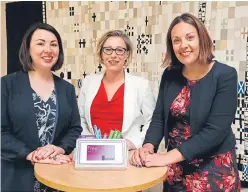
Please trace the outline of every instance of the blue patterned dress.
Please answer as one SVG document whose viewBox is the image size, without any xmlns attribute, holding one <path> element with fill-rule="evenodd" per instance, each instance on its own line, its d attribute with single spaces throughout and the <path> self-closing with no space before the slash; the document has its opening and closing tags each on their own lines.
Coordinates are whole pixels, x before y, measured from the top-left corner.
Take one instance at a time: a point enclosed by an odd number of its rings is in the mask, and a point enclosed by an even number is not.
<svg viewBox="0 0 248 192">
<path fill-rule="evenodd" d="M 32 96 L 33 96 L 34 105 L 35 111 L 36 123 L 38 130 L 39 139 L 42 147 L 43 146 L 44 146 L 51 143 L 55 129 L 56 117 L 56 93 L 54 89 L 51 94 L 47 101 L 42 100 L 42 98 L 33 90 Z M 42 184 L 34 178 L 34 192 L 53 192 L 58 190 L 56 190 L 48 187 Z"/>
</svg>

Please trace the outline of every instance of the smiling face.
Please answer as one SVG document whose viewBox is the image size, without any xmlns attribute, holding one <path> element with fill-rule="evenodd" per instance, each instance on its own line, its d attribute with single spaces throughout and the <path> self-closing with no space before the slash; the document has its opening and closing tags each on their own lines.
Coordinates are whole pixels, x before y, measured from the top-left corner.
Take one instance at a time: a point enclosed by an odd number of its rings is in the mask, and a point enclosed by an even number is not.
<svg viewBox="0 0 248 192">
<path fill-rule="evenodd" d="M 126 44 L 122 38 L 117 36 L 112 36 L 107 39 L 102 47 L 101 56 L 102 61 L 106 68 L 106 71 L 118 72 L 122 71 L 126 61 L 128 57 L 127 47 Z"/>
<path fill-rule="evenodd" d="M 59 53 L 59 48 L 58 41 L 56 37 L 52 32 L 45 30 L 41 29 L 37 29 L 33 34 L 30 43 L 30 55 L 32 59 L 32 65 L 34 69 L 47 69 L 51 70 L 51 69 L 56 63 L 58 59 Z"/>
<path fill-rule="evenodd" d="M 171 32 L 171 36 L 173 49 L 175 54 L 177 58 L 182 64 L 187 65 L 197 64 L 199 56 L 199 52 L 200 48 L 199 43 L 199 37 L 196 28 L 189 24 L 184 22 L 180 22 L 174 26 Z"/>
</svg>

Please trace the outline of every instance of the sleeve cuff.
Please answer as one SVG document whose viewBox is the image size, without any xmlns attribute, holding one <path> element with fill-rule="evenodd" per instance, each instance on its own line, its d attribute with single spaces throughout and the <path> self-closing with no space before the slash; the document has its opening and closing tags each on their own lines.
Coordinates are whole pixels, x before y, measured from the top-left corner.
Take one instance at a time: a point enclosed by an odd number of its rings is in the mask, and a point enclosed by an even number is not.
<svg viewBox="0 0 248 192">
<path fill-rule="evenodd" d="M 23 148 L 19 151 L 18 156 L 18 158 L 22 159 L 26 159 L 26 157 L 30 152 L 31 154 L 32 150 L 28 148 L 24 147 L 26 148 Z"/>
<path fill-rule="evenodd" d="M 184 157 L 185 161 L 190 162 L 192 162 L 194 157 L 181 146 L 180 146 L 176 148 L 182 155 Z"/>
</svg>

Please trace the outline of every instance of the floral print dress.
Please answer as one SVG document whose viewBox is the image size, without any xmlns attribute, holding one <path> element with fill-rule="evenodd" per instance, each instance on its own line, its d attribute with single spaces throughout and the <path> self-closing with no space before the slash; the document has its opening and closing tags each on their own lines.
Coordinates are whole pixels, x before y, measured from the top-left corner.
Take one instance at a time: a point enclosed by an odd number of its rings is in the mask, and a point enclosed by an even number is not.
<svg viewBox="0 0 248 192">
<path fill-rule="evenodd" d="M 56 114 L 56 94 L 55 90 L 53 90 L 50 97 L 49 97 L 47 101 L 42 100 L 42 99 L 34 90 L 32 94 L 33 98 L 35 111 L 36 123 L 38 130 L 38 134 L 41 145 L 42 146 L 44 146 L 51 143 L 52 138 L 55 130 Z M 34 192 L 59 192 L 56 190 L 48 187 L 44 185 L 38 181 L 34 178 Z"/>
<path fill-rule="evenodd" d="M 185 161 L 179 163 L 173 164 L 168 166 L 168 173 L 167 180 L 164 186 L 164 191 L 169 192 L 173 191 L 178 192 L 184 191 L 199 192 L 205 191 L 214 192 L 222 191 L 227 192 L 235 192 L 240 191 L 240 183 L 238 174 L 236 166 L 236 161 L 235 150 L 202 159 L 196 159 L 189 163 Z M 191 81 L 187 80 L 187 85 L 183 87 L 183 88 L 173 102 L 170 108 L 170 114 L 172 121 L 172 128 L 169 132 L 169 142 L 168 151 L 176 148 L 191 137 L 191 132 L 189 118 L 190 95 L 190 91 L 197 82 L 198 81 Z"/>
</svg>

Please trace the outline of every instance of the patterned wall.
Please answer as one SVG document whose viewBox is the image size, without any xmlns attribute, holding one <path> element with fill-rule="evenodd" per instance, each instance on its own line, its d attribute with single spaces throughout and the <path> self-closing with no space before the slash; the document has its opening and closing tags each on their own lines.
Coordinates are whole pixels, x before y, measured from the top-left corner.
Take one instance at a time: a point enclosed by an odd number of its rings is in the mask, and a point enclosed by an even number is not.
<svg viewBox="0 0 248 192">
<path fill-rule="evenodd" d="M 122 1 L 94 2 L 76 1 L 50 2 L 44 2 L 44 21 L 52 25 L 59 31 L 62 36 L 65 54 L 65 63 L 63 68 L 56 73 L 61 77 L 72 83 L 76 88 L 77 93 L 81 85 L 81 81 L 87 74 L 102 72 L 103 66 L 98 61 L 95 55 L 97 39 L 105 32 L 112 29 L 122 29 L 129 35 L 135 49 L 132 62 L 127 69 L 129 71 L 145 77 L 150 80 L 155 96 L 157 96 L 160 79 L 163 70 L 160 66 L 166 49 L 165 44 L 166 34 L 169 26 L 174 17 L 184 12 L 190 12 L 199 18 L 206 26 L 213 40 L 216 58 L 220 61 L 236 68 L 239 74 L 238 93 L 238 107 L 235 119 L 233 123 L 233 129 L 237 138 L 237 150 L 239 167 L 243 181 L 248 181 L 248 2 L 212 2 L 208 1 L 190 2 L 176 2 L 154 1 L 150 2 L 132 1 Z"/>
</svg>

